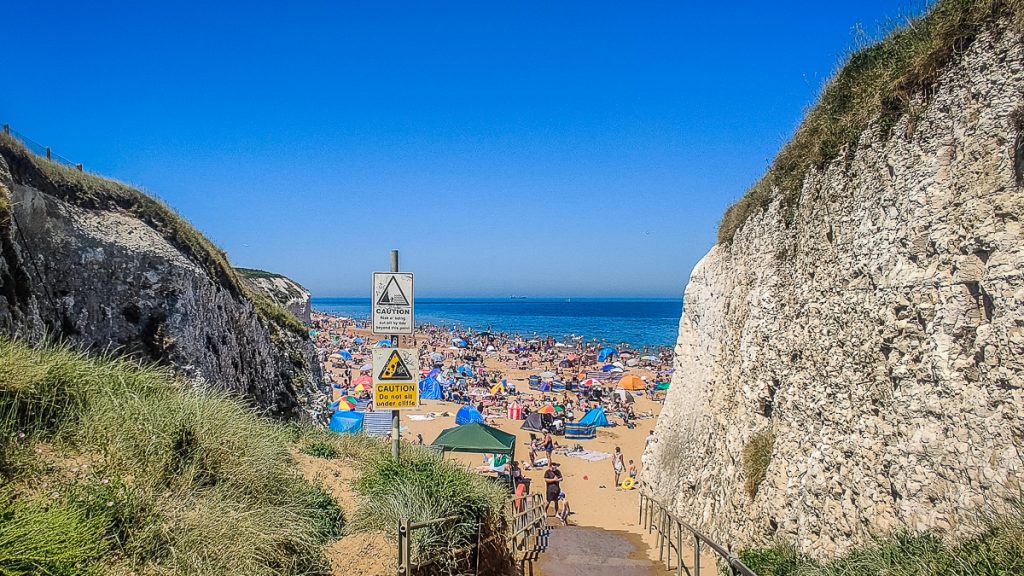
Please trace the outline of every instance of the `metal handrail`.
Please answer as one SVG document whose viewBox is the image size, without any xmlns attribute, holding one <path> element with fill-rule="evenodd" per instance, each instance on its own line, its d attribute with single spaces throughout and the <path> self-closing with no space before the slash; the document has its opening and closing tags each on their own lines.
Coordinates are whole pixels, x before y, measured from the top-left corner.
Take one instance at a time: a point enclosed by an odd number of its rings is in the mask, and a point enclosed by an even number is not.
<svg viewBox="0 0 1024 576">
<path fill-rule="evenodd" d="M 481 546 L 500 538 L 504 539 L 505 545 L 512 556 L 512 560 L 519 563 L 521 568 L 525 568 L 528 562 L 532 573 L 532 563 L 546 547 L 548 532 L 543 500 L 540 494 L 527 494 L 508 500 L 511 521 L 508 532 L 500 535 L 494 534 L 482 540 L 483 523 L 477 522 L 477 535 L 476 542 L 453 553 L 473 552 L 473 573 L 479 573 L 479 556 Z M 415 522 L 406 518 L 400 519 L 398 527 L 398 576 L 410 576 L 416 570 L 432 564 L 435 560 L 421 560 L 413 558 L 412 534 L 415 530 L 461 520 L 459 516 L 450 516 Z"/>
<path fill-rule="evenodd" d="M 656 543 L 659 551 L 659 561 L 665 560 L 666 569 L 671 569 L 672 549 L 675 548 L 677 559 L 676 571 L 678 576 L 685 572 L 694 576 L 700 576 L 701 554 L 702 544 L 706 544 L 714 552 L 725 561 L 732 576 L 759 576 L 748 567 L 728 548 L 722 546 L 703 533 L 677 517 L 645 491 L 643 486 L 639 489 L 640 503 L 640 526 L 647 528 L 648 532 L 657 531 Z M 694 569 L 692 574 L 682 561 L 683 549 L 683 528 L 694 537 L 693 560 Z M 671 538 L 675 527 L 675 541 Z"/>
</svg>

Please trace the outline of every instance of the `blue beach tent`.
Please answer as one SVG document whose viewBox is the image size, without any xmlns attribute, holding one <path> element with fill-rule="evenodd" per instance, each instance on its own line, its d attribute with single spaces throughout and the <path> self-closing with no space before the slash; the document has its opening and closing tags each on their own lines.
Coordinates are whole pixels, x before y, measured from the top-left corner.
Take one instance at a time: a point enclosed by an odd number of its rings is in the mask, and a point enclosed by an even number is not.
<svg viewBox="0 0 1024 576">
<path fill-rule="evenodd" d="M 457 347 L 464 348 L 468 346 L 467 342 L 466 341 L 462 339 L 457 338 L 453 340 L 453 344 Z"/>
<path fill-rule="evenodd" d="M 356 434 L 362 431 L 363 425 L 363 413 L 354 411 L 340 411 L 334 413 L 331 417 L 329 425 L 329 429 L 334 432 Z"/>
<path fill-rule="evenodd" d="M 352 360 L 353 358 L 351 353 L 347 350 L 342 350 L 337 353 L 342 357 L 342 358 L 348 360 Z"/>
<path fill-rule="evenodd" d="M 362 344 L 366 341 L 361 337 L 357 337 L 354 339 L 354 343 L 357 344 Z"/>
<path fill-rule="evenodd" d="M 598 361 L 604 362 L 609 356 L 617 355 L 617 351 L 613 348 L 607 347 L 602 349 L 598 353 Z"/>
<path fill-rule="evenodd" d="M 597 407 L 590 410 L 578 423 L 583 426 L 611 426 L 607 418 L 603 407 Z"/>
<path fill-rule="evenodd" d="M 424 379 L 419 382 L 419 391 L 421 399 L 438 400 L 442 398 L 442 389 L 440 384 L 436 378 L 431 376 Z"/>
<path fill-rule="evenodd" d="M 473 423 L 484 423 L 483 415 L 475 408 L 467 405 L 462 407 L 457 413 L 455 420 L 457 425 L 463 425 Z"/>
</svg>

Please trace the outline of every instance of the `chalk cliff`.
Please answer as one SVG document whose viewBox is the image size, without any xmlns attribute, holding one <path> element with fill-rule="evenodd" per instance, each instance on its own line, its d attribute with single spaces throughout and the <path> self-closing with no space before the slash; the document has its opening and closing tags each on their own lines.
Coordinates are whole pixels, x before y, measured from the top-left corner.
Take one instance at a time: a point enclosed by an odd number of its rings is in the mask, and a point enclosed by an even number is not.
<svg viewBox="0 0 1024 576">
<path fill-rule="evenodd" d="M 723 540 L 750 547 L 785 539 L 813 557 L 829 557 L 901 526 L 962 537 L 976 526 L 976 513 L 1017 492 L 1022 466 L 1024 427 L 1024 190 L 1024 42 L 1014 13 L 989 19 L 951 53 L 936 76 L 890 124 L 876 117 L 834 158 L 803 173 L 792 203 L 779 194 L 751 213 L 697 264 L 686 287 L 672 385 L 656 428 L 657 441 L 644 453 L 644 476 L 656 496 L 692 524 Z"/>
<path fill-rule="evenodd" d="M 32 340 L 48 337 L 62 338 L 91 349 L 114 349 L 170 365 L 199 384 L 240 393 L 268 412 L 285 418 L 303 415 L 303 402 L 322 393 L 322 377 L 314 349 L 301 323 L 266 297 L 246 286 L 226 263 L 226 257 L 167 207 L 130 187 L 52 163 L 25 150 L 19 142 L 0 135 L 0 335 L 13 335 Z"/>
<path fill-rule="evenodd" d="M 304 287 L 293 280 L 282 275 L 261 270 L 244 268 L 234 269 L 255 289 L 260 290 L 290 312 L 303 323 L 307 325 L 311 322 L 311 293 Z"/>
</svg>

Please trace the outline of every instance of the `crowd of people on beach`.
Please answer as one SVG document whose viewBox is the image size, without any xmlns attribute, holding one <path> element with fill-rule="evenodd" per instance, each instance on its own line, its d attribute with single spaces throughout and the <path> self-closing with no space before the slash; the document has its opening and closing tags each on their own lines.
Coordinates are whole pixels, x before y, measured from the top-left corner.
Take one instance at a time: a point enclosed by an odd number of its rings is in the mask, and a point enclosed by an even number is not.
<svg viewBox="0 0 1024 576">
<path fill-rule="evenodd" d="M 632 395 L 643 395 L 662 402 L 671 372 L 671 351 L 666 348 L 635 348 L 624 342 L 613 346 L 574 335 L 538 337 L 453 326 L 421 325 L 414 337 L 403 336 L 398 343 L 370 335 L 365 322 L 314 312 L 311 333 L 327 369 L 326 376 L 335 394 L 328 411 L 351 408 L 372 411 L 371 349 L 378 347 L 416 348 L 420 356 L 421 378 L 435 387 L 436 399 L 474 408 L 484 422 L 497 419 L 528 420 L 533 413 L 543 415 L 542 435 L 532 435 L 527 458 L 521 462 L 495 456 L 478 469 L 508 480 L 518 495 L 532 490 L 523 470 L 544 469 L 544 495 L 548 505 L 564 522 L 570 514 L 559 465 L 553 458 L 555 453 L 572 454 L 572 450 L 583 450 L 581 446 L 562 445 L 553 437 L 564 432 L 566 424 L 576 422 L 594 408 L 601 407 L 614 424 L 631 427 L 638 418 L 654 418 L 653 412 L 637 413 Z M 639 476 L 635 460 L 625 458 L 619 446 L 610 458 L 615 489 L 629 489 Z M 627 390 L 616 387 L 628 372 L 645 374 L 630 376 Z M 424 443 L 421 434 L 416 442 Z"/>
</svg>

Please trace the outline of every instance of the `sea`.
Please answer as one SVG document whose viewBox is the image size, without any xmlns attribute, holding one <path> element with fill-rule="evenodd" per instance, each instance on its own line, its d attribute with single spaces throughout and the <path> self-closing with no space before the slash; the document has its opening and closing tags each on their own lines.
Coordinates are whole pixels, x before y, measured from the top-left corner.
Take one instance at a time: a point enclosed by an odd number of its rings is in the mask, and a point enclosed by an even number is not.
<svg viewBox="0 0 1024 576">
<path fill-rule="evenodd" d="M 552 336 L 560 339 L 565 336 L 580 335 L 588 341 L 596 340 L 611 344 L 626 342 L 635 347 L 670 347 L 675 344 L 682 307 L 681 299 L 652 299 L 532 298 L 474 298 L 462 299 L 440 298 L 417 298 L 415 302 L 415 319 L 417 324 L 431 324 L 519 334 L 525 337 Z M 312 298 L 314 310 L 361 320 L 370 318 L 370 298 Z"/>
</svg>

